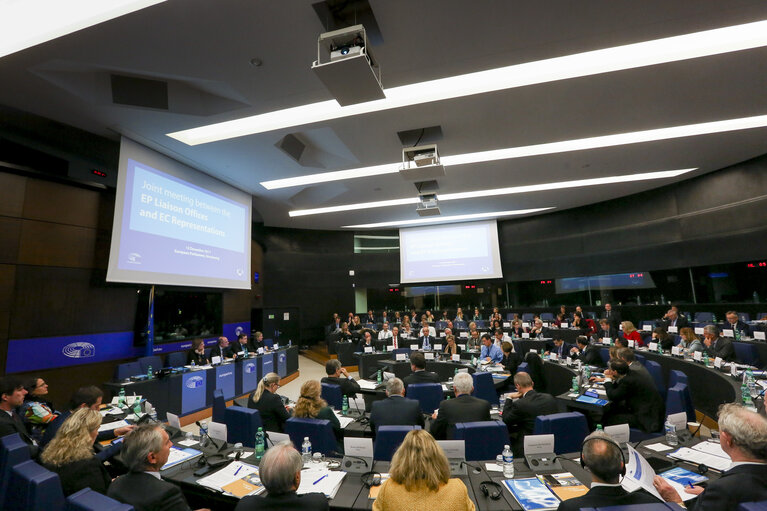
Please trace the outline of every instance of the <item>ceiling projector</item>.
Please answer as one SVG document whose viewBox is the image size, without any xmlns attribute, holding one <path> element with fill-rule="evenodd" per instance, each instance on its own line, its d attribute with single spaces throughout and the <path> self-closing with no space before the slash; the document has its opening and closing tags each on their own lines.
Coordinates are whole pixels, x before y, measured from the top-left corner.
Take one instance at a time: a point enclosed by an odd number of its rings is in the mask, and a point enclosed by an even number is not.
<svg viewBox="0 0 767 511">
<path fill-rule="evenodd" d="M 343 59 L 358 56 L 363 53 L 363 46 L 356 45 L 344 46 L 330 52 L 330 61 L 332 62 Z"/>
</svg>

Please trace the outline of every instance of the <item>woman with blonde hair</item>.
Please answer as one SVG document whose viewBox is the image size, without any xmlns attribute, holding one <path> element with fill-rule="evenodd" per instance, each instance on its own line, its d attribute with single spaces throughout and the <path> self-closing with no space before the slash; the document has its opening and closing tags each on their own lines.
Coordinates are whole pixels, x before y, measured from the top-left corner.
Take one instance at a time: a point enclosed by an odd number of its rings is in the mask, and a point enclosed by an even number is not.
<svg viewBox="0 0 767 511">
<path fill-rule="evenodd" d="M 704 351 L 704 347 L 699 338 L 691 327 L 684 327 L 679 330 L 680 340 L 678 347 L 684 350 L 685 353 L 690 354 L 694 353 L 696 351 Z"/>
<path fill-rule="evenodd" d="M 641 336 L 639 332 L 631 321 L 624 321 L 621 323 L 623 331 L 623 337 L 627 340 L 633 340 L 635 343 L 635 347 L 639 347 L 643 346 L 643 342 Z"/>
<path fill-rule="evenodd" d="M 389 471 L 390 478 L 384 482 L 373 505 L 375 511 L 394 511 L 398 510 L 419 511 L 431 511 L 437 509 L 441 511 L 473 511 L 475 507 L 468 495 L 467 488 L 461 480 L 456 478 L 451 479 L 449 465 L 445 454 L 430 434 L 424 430 L 412 430 L 406 436 L 403 442 L 394 454 Z"/>
<path fill-rule="evenodd" d="M 294 413 L 295 417 L 303 418 L 324 419 L 330 421 L 336 438 L 337 447 L 336 449 L 339 453 L 343 453 L 343 433 L 338 419 L 325 400 L 321 398 L 321 385 L 319 381 L 315 380 L 309 380 L 302 385 L 300 391 L 300 396 L 296 403 Z"/>
<path fill-rule="evenodd" d="M 252 393 L 248 400 L 248 408 L 260 410 L 259 411 L 265 431 L 283 432 L 284 423 L 290 418 L 289 408 L 284 405 L 280 396 L 276 394 L 277 390 L 280 386 L 280 378 L 278 374 L 270 372 L 260 380 L 256 390 Z"/>
<path fill-rule="evenodd" d="M 95 456 L 93 445 L 96 439 L 102 420 L 100 413 L 89 408 L 80 408 L 73 413 L 61 426 L 54 437 L 47 445 L 41 456 L 41 461 L 48 469 L 57 473 L 60 477 L 64 495 L 68 496 L 86 487 L 105 495 L 111 479 L 100 459 Z"/>
</svg>

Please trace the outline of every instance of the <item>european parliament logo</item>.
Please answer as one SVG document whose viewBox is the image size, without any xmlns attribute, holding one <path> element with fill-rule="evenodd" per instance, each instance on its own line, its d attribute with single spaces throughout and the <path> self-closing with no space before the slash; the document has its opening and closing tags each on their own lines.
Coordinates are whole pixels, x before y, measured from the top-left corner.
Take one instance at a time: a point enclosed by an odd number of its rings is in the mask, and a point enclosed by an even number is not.
<svg viewBox="0 0 767 511">
<path fill-rule="evenodd" d="M 192 376 L 187 380 L 185 384 L 187 388 L 192 389 L 199 388 L 203 386 L 204 381 L 202 376 Z"/>
<path fill-rule="evenodd" d="M 237 326 L 235 330 L 235 335 L 238 336 L 242 333 L 243 333 L 244 330 L 242 326 Z"/>
<path fill-rule="evenodd" d="M 245 373 L 250 374 L 255 373 L 256 371 L 256 364 L 252 362 L 245 364 L 244 370 L 245 368 Z"/>
<path fill-rule="evenodd" d="M 86 342 L 75 342 L 68 344 L 62 348 L 62 353 L 69 358 L 89 358 L 95 356 L 95 347 L 93 344 Z"/>
</svg>

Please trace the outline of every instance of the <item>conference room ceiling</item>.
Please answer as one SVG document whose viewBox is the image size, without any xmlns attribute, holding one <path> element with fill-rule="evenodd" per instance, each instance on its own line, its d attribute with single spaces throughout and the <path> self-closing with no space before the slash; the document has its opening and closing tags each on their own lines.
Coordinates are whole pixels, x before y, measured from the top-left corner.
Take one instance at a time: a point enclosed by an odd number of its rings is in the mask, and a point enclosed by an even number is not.
<svg viewBox="0 0 767 511">
<path fill-rule="evenodd" d="M 270 190 L 259 184 L 263 181 L 398 162 L 403 151 L 397 132 L 440 126 L 439 155 L 446 156 L 763 115 L 767 114 L 767 46 L 758 48 L 555 81 L 301 125 L 191 147 L 171 137 L 167 133 L 333 99 L 310 68 L 317 55 L 317 38 L 325 29 L 309 0 L 171 0 L 0 59 L 0 103 L 117 140 L 122 134 L 254 195 L 254 216 L 271 226 L 333 230 L 352 225 L 418 219 L 414 204 L 294 217 L 288 211 L 418 197 L 413 184 L 393 174 Z M 383 42 L 369 48 L 381 67 L 384 89 L 447 77 L 767 19 L 767 2 L 742 0 L 546 1 L 370 0 Z M 672 178 L 455 200 L 441 203 L 442 216 L 539 208 L 566 209 L 620 197 L 685 180 L 767 153 L 767 127 L 446 167 L 446 175 L 438 180 L 439 194 L 474 191 L 678 169 L 698 169 Z M 114 103 L 110 74 L 168 83 L 168 109 Z M 299 162 L 278 147 L 279 142 L 290 133 L 307 146 Z"/>
</svg>

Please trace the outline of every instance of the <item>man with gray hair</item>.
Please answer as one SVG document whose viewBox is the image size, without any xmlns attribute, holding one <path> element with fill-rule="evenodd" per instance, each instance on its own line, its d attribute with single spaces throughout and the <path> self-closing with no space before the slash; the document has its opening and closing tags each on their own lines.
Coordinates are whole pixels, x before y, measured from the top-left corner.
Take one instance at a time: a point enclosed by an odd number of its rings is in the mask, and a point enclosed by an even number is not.
<svg viewBox="0 0 767 511">
<path fill-rule="evenodd" d="M 376 435 L 379 427 L 385 425 L 415 425 L 424 426 L 424 418 L 418 401 L 416 400 L 405 398 L 405 391 L 403 381 L 398 378 L 390 378 L 386 384 L 387 399 L 374 401 L 371 406 L 370 425 L 374 439 Z"/>
<path fill-rule="evenodd" d="M 489 421 L 491 405 L 488 401 L 471 396 L 473 389 L 473 377 L 464 371 L 455 375 L 454 382 L 455 399 L 442 401 L 438 410 L 431 415 L 433 420 L 430 431 L 436 440 L 453 439 L 453 431 L 455 423 L 479 421 Z"/>
<path fill-rule="evenodd" d="M 325 368 L 327 376 L 322 378 L 321 383 L 335 384 L 340 386 L 342 394 L 352 398 L 356 397 L 356 393 L 360 391 L 360 387 L 359 385 L 342 365 L 338 359 L 330 359 L 325 363 Z"/>
<path fill-rule="evenodd" d="M 592 474 L 592 482 L 589 490 L 585 495 L 564 501 L 558 506 L 558 511 L 576 511 L 582 508 L 616 506 L 651 503 L 658 503 L 658 499 L 641 489 L 631 494 L 621 487 L 621 476 L 625 475 L 625 463 L 620 446 L 608 435 L 601 431 L 596 431 L 585 438 L 582 445 L 581 456 L 581 464 Z"/>
<path fill-rule="evenodd" d="M 277 510 L 295 510 L 324 511 L 329 509 L 328 501 L 323 493 L 309 493 L 300 495 L 296 493 L 301 481 L 302 457 L 289 441 L 283 441 L 267 450 L 261 461 L 259 469 L 259 476 L 268 493 L 266 496 L 252 496 L 241 499 L 234 511 Z"/>
<path fill-rule="evenodd" d="M 686 492 L 699 495 L 694 505 L 687 508 L 697 511 L 737 509 L 739 503 L 763 501 L 767 500 L 767 419 L 757 413 L 748 410 L 738 404 L 728 403 L 720 406 L 719 413 L 720 444 L 723 451 L 729 455 L 732 462 L 729 469 L 722 473 L 720 478 L 709 482 L 705 490 L 701 487 L 685 488 Z M 657 490 L 666 501 L 682 503 L 680 496 L 664 479 L 656 476 L 654 483 Z"/>
<path fill-rule="evenodd" d="M 189 511 L 189 507 L 179 487 L 171 483 L 163 481 L 160 476 L 160 469 L 167 462 L 172 444 L 168 435 L 162 427 L 156 424 L 143 424 L 125 436 L 121 455 L 122 461 L 129 471 L 112 482 L 107 492 L 108 496 L 121 502 L 133 506 L 136 511 Z"/>
<path fill-rule="evenodd" d="M 714 325 L 708 325 L 704 327 L 704 350 L 710 357 L 714 358 L 719 357 L 725 361 L 731 362 L 735 360 L 735 356 L 734 347 L 731 340 L 720 337 L 720 332 L 718 327 Z"/>
</svg>

